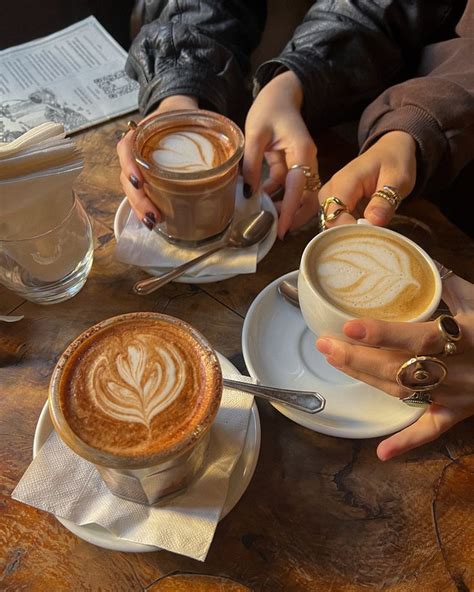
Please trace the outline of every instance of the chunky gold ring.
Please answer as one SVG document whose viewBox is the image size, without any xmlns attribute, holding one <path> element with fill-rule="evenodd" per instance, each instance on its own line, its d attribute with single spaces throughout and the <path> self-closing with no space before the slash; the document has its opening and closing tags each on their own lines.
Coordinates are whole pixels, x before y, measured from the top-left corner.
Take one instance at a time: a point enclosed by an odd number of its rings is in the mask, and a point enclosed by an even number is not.
<svg viewBox="0 0 474 592">
<path fill-rule="evenodd" d="M 457 352 L 456 342 L 460 340 L 462 336 L 462 331 L 460 326 L 456 319 L 450 315 L 440 315 L 436 320 L 436 324 L 441 336 L 445 342 L 443 352 L 445 356 L 456 354 Z"/>
<path fill-rule="evenodd" d="M 410 395 L 401 399 L 401 401 L 409 406 L 416 407 L 423 407 L 426 405 L 432 405 L 433 401 L 429 393 L 430 392 L 425 392 L 415 391 Z"/>
<path fill-rule="evenodd" d="M 135 130 L 138 126 L 138 124 L 133 120 L 129 120 L 127 123 L 127 128 L 128 126 L 129 130 Z"/>
<path fill-rule="evenodd" d="M 384 185 L 382 189 L 377 190 L 376 192 L 372 194 L 371 199 L 375 197 L 379 197 L 385 200 L 396 210 L 401 202 L 401 197 L 396 189 L 388 185 Z"/>
<path fill-rule="evenodd" d="M 306 179 L 305 185 L 304 187 L 304 191 L 318 191 L 321 187 L 321 183 L 319 175 L 311 172 L 311 167 L 306 165 L 301 165 L 295 164 L 290 167 L 289 170 L 296 170 L 298 169 L 302 171 Z"/>
<path fill-rule="evenodd" d="M 408 390 L 420 392 L 429 391 L 433 390 L 443 382 L 447 375 L 448 370 L 446 364 L 437 358 L 432 356 L 416 356 L 403 363 L 397 371 L 396 380 L 399 386 Z"/>
<path fill-rule="evenodd" d="M 349 212 L 349 210 L 345 203 L 339 198 L 335 196 L 331 196 L 326 198 L 320 207 L 319 216 L 320 226 L 322 230 L 327 230 L 327 222 L 330 222 L 338 218 L 341 214 L 345 212 Z M 329 207 L 333 204 L 339 205 L 339 208 L 329 214 L 328 211 Z"/>
</svg>

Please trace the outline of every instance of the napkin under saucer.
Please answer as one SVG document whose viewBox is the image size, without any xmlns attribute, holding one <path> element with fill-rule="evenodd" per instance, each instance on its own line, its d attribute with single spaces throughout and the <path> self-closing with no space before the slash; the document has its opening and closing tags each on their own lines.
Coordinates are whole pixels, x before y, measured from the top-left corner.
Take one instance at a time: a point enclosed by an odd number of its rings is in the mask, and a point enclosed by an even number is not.
<svg viewBox="0 0 474 592">
<path fill-rule="evenodd" d="M 136 217 L 130 207 L 126 197 L 117 210 L 114 222 L 114 232 L 117 242 L 115 255 L 120 261 L 138 266 L 151 275 L 159 276 L 174 267 L 191 259 L 208 249 L 210 245 L 203 246 L 199 249 L 184 249 L 170 244 L 158 233 L 149 231 Z M 277 234 L 277 213 L 271 198 L 264 193 L 257 195 L 246 201 L 242 194 L 242 179 L 238 180 L 236 194 L 236 212 L 235 221 L 261 209 L 271 212 L 274 218 L 274 223 L 268 236 L 258 245 L 241 249 L 224 249 L 189 271 L 174 281 L 186 283 L 206 283 L 225 280 L 243 273 L 254 273 L 258 262 L 266 256 L 275 242 Z"/>
<path fill-rule="evenodd" d="M 54 431 L 48 436 L 48 412 L 44 409 L 35 436 L 35 458 L 12 494 L 13 498 L 52 513 L 68 528 L 80 537 L 94 544 L 115 550 L 138 552 L 165 549 L 203 561 L 207 554 L 218 522 L 238 501 L 248 485 L 255 469 L 260 445 L 260 427 L 257 409 L 250 395 L 225 390 L 222 404 L 212 428 L 208 460 L 202 473 L 183 494 L 158 507 L 143 506 L 113 496 L 100 479 L 94 467 L 65 447 Z M 227 359 L 218 354 L 224 376 L 244 379 Z M 86 493 L 83 494 L 85 479 L 89 479 Z"/>
</svg>

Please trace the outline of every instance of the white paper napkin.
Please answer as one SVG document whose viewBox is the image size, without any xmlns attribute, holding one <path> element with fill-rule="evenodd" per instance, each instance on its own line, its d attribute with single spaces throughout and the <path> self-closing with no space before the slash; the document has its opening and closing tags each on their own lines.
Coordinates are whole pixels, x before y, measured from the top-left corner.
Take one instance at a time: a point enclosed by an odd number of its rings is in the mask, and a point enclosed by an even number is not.
<svg viewBox="0 0 474 592">
<path fill-rule="evenodd" d="M 125 226 L 119 237 L 115 253 L 117 259 L 125 263 L 135 265 L 142 268 L 151 267 L 165 271 L 177 266 L 199 255 L 209 249 L 209 245 L 198 248 L 184 248 L 171 244 L 158 233 L 149 231 L 137 218 L 135 214 L 131 211 Z M 210 274 L 215 275 L 250 273 L 255 273 L 257 265 L 258 245 L 242 249 L 223 249 L 210 257 L 187 272 L 189 276 L 197 277 Z M 240 177 L 237 182 L 236 195 L 236 208 L 234 216 L 234 223 L 252 214 L 261 210 L 261 194 L 257 193 L 251 199 L 245 199 L 243 195 L 243 183 Z"/>
<path fill-rule="evenodd" d="M 160 507 L 148 507 L 119 498 L 110 493 L 93 465 L 75 454 L 53 432 L 28 468 L 12 494 L 12 498 L 51 513 L 80 525 L 95 523 L 105 528 L 118 537 L 135 542 L 154 546 L 203 561 L 206 557 L 227 496 L 230 476 L 241 454 L 247 433 L 253 396 L 225 388 L 219 412 L 212 427 L 208 456 L 204 470 L 185 492 Z M 232 374 L 227 377 L 254 383 L 250 378 Z"/>
</svg>

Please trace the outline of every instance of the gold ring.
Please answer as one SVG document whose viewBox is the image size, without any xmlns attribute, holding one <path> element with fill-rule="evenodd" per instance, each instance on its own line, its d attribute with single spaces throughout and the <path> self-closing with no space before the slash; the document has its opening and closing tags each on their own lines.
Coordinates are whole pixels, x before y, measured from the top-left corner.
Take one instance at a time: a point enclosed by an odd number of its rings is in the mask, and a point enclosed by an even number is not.
<svg viewBox="0 0 474 592">
<path fill-rule="evenodd" d="M 410 395 L 401 399 L 401 401 L 410 406 L 415 407 L 423 407 L 426 405 L 432 405 L 433 401 L 429 393 L 430 392 L 425 392 L 415 391 Z"/>
<path fill-rule="evenodd" d="M 311 172 L 311 166 L 296 164 L 289 167 L 289 171 L 298 169 L 302 171 L 306 179 L 305 185 L 304 187 L 304 191 L 318 191 L 321 187 L 321 183 L 319 175 Z"/>
<path fill-rule="evenodd" d="M 444 348 L 442 353 L 447 356 L 452 355 L 457 353 L 457 348 L 455 343 L 461 339 L 462 335 L 462 331 L 460 326 L 456 319 L 450 315 L 441 315 L 436 320 L 436 324 L 441 336 L 445 340 Z"/>
<path fill-rule="evenodd" d="M 331 196 L 326 198 L 320 207 L 319 214 L 319 218 L 320 226 L 321 230 L 327 230 L 327 222 L 330 222 L 338 218 L 341 214 L 345 212 L 349 212 L 349 210 L 345 203 L 339 198 L 335 196 Z M 333 204 L 340 206 L 337 209 L 329 214 L 328 211 L 329 207 Z"/>
<path fill-rule="evenodd" d="M 443 382 L 447 375 L 448 370 L 446 364 L 437 358 L 432 356 L 416 356 L 403 363 L 397 371 L 396 380 L 399 386 L 408 390 L 419 392 L 431 391 L 437 387 Z"/>
<path fill-rule="evenodd" d="M 378 190 L 372 194 L 371 199 L 378 197 L 383 199 L 389 203 L 396 211 L 401 201 L 400 197 L 392 190 L 388 190 L 384 188 L 389 187 L 385 185 L 383 189 Z"/>
<path fill-rule="evenodd" d="M 127 123 L 127 128 L 128 126 L 129 130 L 135 130 L 138 126 L 138 124 L 133 120 L 129 120 Z"/>
</svg>

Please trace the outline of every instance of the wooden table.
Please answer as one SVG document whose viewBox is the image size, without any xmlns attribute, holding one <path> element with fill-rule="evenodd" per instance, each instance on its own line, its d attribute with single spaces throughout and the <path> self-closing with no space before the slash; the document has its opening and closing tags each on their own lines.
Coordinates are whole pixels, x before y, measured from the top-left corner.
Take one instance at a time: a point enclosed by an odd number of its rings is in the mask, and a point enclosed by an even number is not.
<svg viewBox="0 0 474 592">
<path fill-rule="evenodd" d="M 0 313 L 25 314 L 23 322 L 0 326 L 3 343 L 10 339 L 10 352 L 0 358 L 0 591 L 57 592 L 158 590 L 159 579 L 173 571 L 227 576 L 258 592 L 286 592 L 376 590 L 429 592 L 474 590 L 474 417 L 462 423 L 435 442 L 384 464 L 375 457 L 376 439 L 352 440 L 332 438 L 303 428 L 284 417 L 266 402 L 258 402 L 262 428 L 262 445 L 256 472 L 242 499 L 218 527 L 207 560 L 203 563 L 167 552 L 132 554 L 108 551 L 84 542 L 65 529 L 53 516 L 12 500 L 9 495 L 30 463 L 35 426 L 47 396 L 48 381 L 55 362 L 67 344 L 85 328 L 108 317 L 129 311 L 159 311 L 185 319 L 205 334 L 213 345 L 245 373 L 241 349 L 241 331 L 245 315 L 253 299 L 270 281 L 297 268 L 303 248 L 315 232 L 314 225 L 276 243 L 254 275 L 236 277 L 220 283 L 197 285 L 172 284 L 145 298 L 132 294 L 131 283 L 144 275 L 142 271 L 121 264 L 114 259 L 113 216 L 123 196 L 118 180 L 119 168 L 115 152 L 115 131 L 124 127 L 125 118 L 83 133 L 77 139 L 85 154 L 86 167 L 76 187 L 93 221 L 96 244 L 94 266 L 84 289 L 72 300 L 49 307 L 28 303 L 0 287 Z M 421 218 L 437 231 L 430 248 L 435 258 L 473 282 L 474 243 L 445 219 L 437 209 L 424 201 L 405 204 L 401 213 Z M 329 133 L 319 140 L 324 178 L 351 155 L 343 137 Z M 188 584 L 184 589 L 198 589 Z"/>
</svg>

